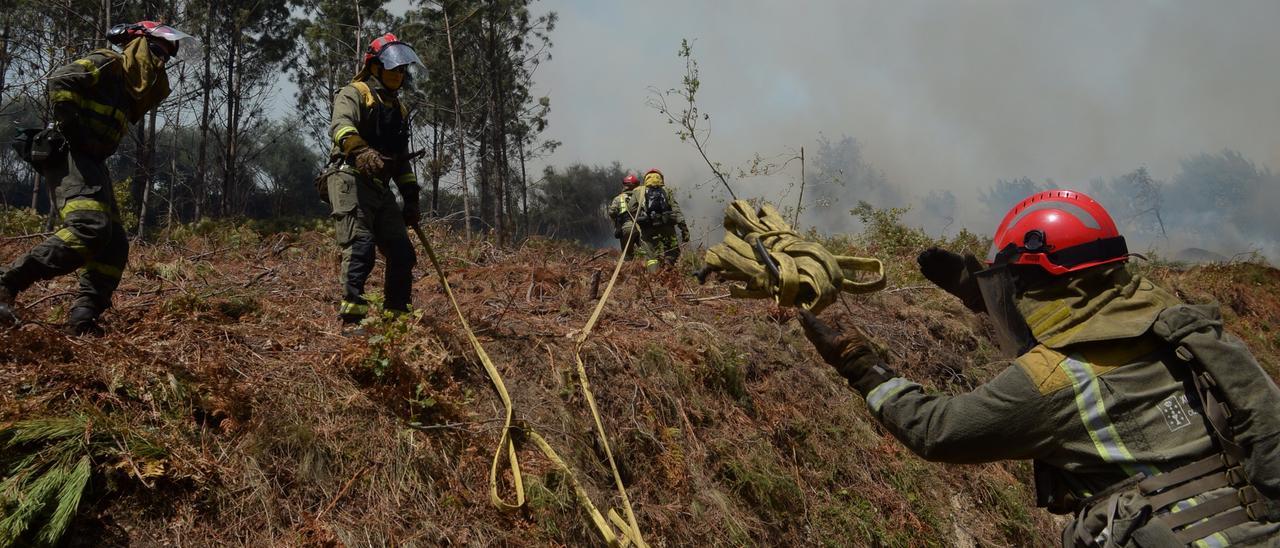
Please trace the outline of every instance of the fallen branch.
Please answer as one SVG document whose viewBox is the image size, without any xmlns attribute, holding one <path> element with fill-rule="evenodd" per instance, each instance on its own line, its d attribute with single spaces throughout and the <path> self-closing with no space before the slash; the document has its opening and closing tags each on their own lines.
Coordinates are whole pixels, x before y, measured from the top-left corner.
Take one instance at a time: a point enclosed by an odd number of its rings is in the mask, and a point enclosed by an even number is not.
<svg viewBox="0 0 1280 548">
<path fill-rule="evenodd" d="M 23 307 L 24 310 L 28 310 L 47 300 L 67 296 L 73 296 L 77 294 L 77 292 L 71 291 L 61 292 L 45 296 L 28 304 Z"/>
<path fill-rule="evenodd" d="M 211 251 L 206 252 L 202 253 L 186 258 L 187 261 L 193 261 L 197 260 L 214 255 L 226 250 L 228 248 L 218 248 Z"/>
<path fill-rule="evenodd" d="M 886 292 L 891 293 L 896 293 L 904 291 L 919 290 L 936 290 L 941 288 L 933 285 L 920 285 L 918 286 L 906 286 L 887 290 Z"/>
<path fill-rule="evenodd" d="M 27 239 L 42 238 L 46 238 L 55 233 L 53 232 L 43 232 L 41 233 L 37 233 L 14 236 L 0 238 L 0 241 L 13 241 Z"/>
<path fill-rule="evenodd" d="M 705 297 L 694 297 L 690 295 L 680 295 L 681 298 L 691 303 L 704 302 L 718 300 L 730 297 L 732 293 L 726 293 L 724 294 Z"/>
</svg>

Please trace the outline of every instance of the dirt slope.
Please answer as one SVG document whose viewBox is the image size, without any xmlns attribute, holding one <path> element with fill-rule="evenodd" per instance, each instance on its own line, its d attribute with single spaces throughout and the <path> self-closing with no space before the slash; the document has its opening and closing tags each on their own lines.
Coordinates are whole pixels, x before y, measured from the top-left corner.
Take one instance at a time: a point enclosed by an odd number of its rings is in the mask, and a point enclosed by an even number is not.
<svg viewBox="0 0 1280 548">
<path fill-rule="evenodd" d="M 520 444 L 529 503 L 522 511 L 501 512 L 488 503 L 488 470 L 501 425 L 501 405 L 432 275 L 420 264 L 414 299 L 421 312 L 412 318 L 376 322 L 365 339 L 342 339 L 335 318 L 337 254 L 329 236 L 316 232 L 264 235 L 220 225 L 174 234 L 166 243 L 137 245 L 102 340 L 71 339 L 57 331 L 74 282 L 68 277 L 35 287 L 21 298 L 32 325 L 0 335 L 0 423 L 43 417 L 81 417 L 103 443 L 94 454 L 94 474 L 65 542 L 74 545 L 590 545 L 599 541 L 565 480 L 530 444 Z M 583 355 L 641 527 L 652 545 L 1051 545 L 1059 526 L 1032 505 L 1026 464 L 951 466 L 928 463 L 908 453 L 869 417 L 864 404 L 813 352 L 794 321 L 764 302 L 720 298 L 725 288 L 669 273 L 650 275 L 630 264 Z M 590 314 L 593 273 L 607 277 L 616 255 L 535 239 L 512 251 L 482 243 L 463 249 L 452 234 L 434 231 L 465 312 L 506 379 L 520 419 L 540 431 L 580 475 L 600 507 L 618 504 L 573 372 L 572 339 Z M 996 373 L 982 323 L 953 300 L 906 274 L 910 249 L 860 249 L 894 260 L 892 289 L 873 296 L 847 298 L 830 312 L 832 318 L 856 318 L 892 352 L 899 370 L 939 390 L 964 391 Z M 1243 334 L 1274 375 L 1280 347 L 1280 273 L 1268 266 L 1202 266 L 1186 273 L 1167 266 L 1143 267 L 1191 300 L 1222 300 L 1232 327 Z M 13 257 L 32 242 L 4 241 L 0 256 Z M 164 449 L 163 455 L 140 454 L 137 439 Z"/>
</svg>

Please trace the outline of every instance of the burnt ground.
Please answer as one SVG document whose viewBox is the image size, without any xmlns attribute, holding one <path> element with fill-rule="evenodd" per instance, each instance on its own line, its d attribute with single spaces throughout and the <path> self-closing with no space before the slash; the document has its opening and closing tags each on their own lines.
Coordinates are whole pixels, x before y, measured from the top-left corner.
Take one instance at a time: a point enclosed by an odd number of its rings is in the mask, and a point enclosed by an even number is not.
<svg viewBox="0 0 1280 548">
<path fill-rule="evenodd" d="M 100 458 L 66 543 L 73 545 L 579 545 L 600 543 L 563 475 L 529 443 L 519 443 L 528 505 L 506 513 L 488 503 L 488 470 L 501 427 L 502 406 L 424 258 L 419 261 L 412 317 L 373 321 L 365 338 L 342 338 L 336 318 L 338 254 L 323 232 L 263 234 L 227 225 L 202 234 L 179 231 L 157 243 L 137 244 L 102 339 L 67 338 L 59 329 L 75 285 L 71 276 L 41 284 L 20 296 L 25 327 L 0 333 L 0 424 L 43 417 L 89 416 L 97 427 L 142 437 L 165 449 L 161 475 L 124 472 Z M 1059 529 L 1049 514 L 1033 508 L 1029 465 L 1018 463 L 956 466 L 927 463 L 906 451 L 870 417 L 863 402 L 814 353 L 791 315 L 765 302 L 727 298 L 721 284 L 701 285 L 674 270 L 651 275 L 629 263 L 582 355 L 641 527 L 651 545 L 1053 545 Z M 590 293 L 596 271 L 606 281 L 617 255 L 538 238 L 507 250 L 436 229 L 432 231 L 466 315 L 504 377 L 519 419 L 545 436 L 576 472 L 600 508 L 617 506 L 607 465 L 593 439 L 593 424 L 576 382 L 573 338 L 597 302 Z M 896 369 L 936 390 L 964 392 L 998 372 L 983 323 L 950 297 L 904 275 L 878 295 L 845 297 L 825 314 L 833 322 L 856 321 L 888 349 Z M 1139 266 L 1190 301 L 1222 301 L 1230 328 L 1244 337 L 1274 377 L 1280 348 L 1280 271 L 1262 264 L 1239 263 L 1190 268 L 1161 264 Z M 0 241 L 0 255 L 7 260 L 28 248 L 35 240 Z M 912 254 L 881 256 L 904 272 Z M 131 461 L 127 437 L 114 460 Z M 501 491 L 510 499 L 510 477 L 503 473 Z"/>
</svg>

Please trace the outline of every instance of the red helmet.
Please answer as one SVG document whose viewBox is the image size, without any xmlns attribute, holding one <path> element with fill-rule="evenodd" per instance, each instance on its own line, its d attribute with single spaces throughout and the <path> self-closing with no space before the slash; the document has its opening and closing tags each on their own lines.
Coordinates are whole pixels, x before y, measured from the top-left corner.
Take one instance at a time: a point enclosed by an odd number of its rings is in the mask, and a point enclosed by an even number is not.
<svg viewBox="0 0 1280 548">
<path fill-rule="evenodd" d="M 624 186 L 629 188 L 637 186 L 641 183 L 639 179 L 634 173 L 629 173 L 623 178 L 622 182 Z"/>
<path fill-rule="evenodd" d="M 401 66 L 412 64 L 421 64 L 420 60 L 410 45 L 401 42 L 393 33 L 388 33 L 373 40 L 364 56 L 364 62 L 366 66 L 375 59 L 386 69 L 394 69 Z"/>
<path fill-rule="evenodd" d="M 150 39 L 152 43 L 161 45 L 164 53 L 169 56 L 176 55 L 180 41 L 191 37 L 191 36 L 168 25 L 153 21 L 142 21 L 135 23 L 118 24 L 109 29 L 106 36 L 109 42 L 121 47 L 139 37 L 145 37 Z"/>
<path fill-rule="evenodd" d="M 1048 190 L 1030 196 L 1012 208 L 1005 216 L 995 233 L 991 249 L 986 259 L 987 264 L 1010 264 L 1037 265 L 1053 275 L 1060 275 L 1104 264 L 1128 260 L 1128 251 L 1124 238 L 1120 235 L 1112 218 L 1098 202 L 1080 192 L 1069 190 Z"/>
</svg>

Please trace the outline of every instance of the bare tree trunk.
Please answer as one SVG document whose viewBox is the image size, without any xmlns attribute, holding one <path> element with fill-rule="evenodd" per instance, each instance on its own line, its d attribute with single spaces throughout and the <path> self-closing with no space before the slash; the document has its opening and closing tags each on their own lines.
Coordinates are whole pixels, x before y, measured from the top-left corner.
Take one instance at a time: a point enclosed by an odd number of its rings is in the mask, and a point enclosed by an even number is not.
<svg viewBox="0 0 1280 548">
<path fill-rule="evenodd" d="M 500 110 L 497 105 L 499 92 L 498 83 L 501 66 L 498 60 L 496 20 L 498 15 L 495 3 L 490 2 L 491 13 L 488 18 L 488 66 L 489 86 L 486 94 L 489 124 L 488 134 L 490 141 L 488 163 L 490 184 L 492 188 L 494 206 L 493 211 L 496 240 L 499 245 L 504 244 L 506 233 L 506 224 L 504 219 L 505 199 L 505 177 L 503 173 L 501 135 L 504 129 L 501 122 Z"/>
<path fill-rule="evenodd" d="M 433 159 L 431 176 L 432 180 L 431 217 L 436 217 L 439 213 L 439 184 L 443 169 L 443 156 L 441 132 L 440 110 L 438 106 L 432 106 L 432 112 L 433 116 L 432 155 Z"/>
<path fill-rule="evenodd" d="M 526 162 L 524 150 L 524 136 L 520 135 L 518 143 L 518 151 L 521 169 L 522 212 L 523 237 L 527 237 L 529 233 L 528 196 L 528 190 L 526 166 Z"/>
<path fill-rule="evenodd" d="M 471 224 L 470 201 L 466 178 L 465 129 L 463 122 L 455 54 L 452 38 L 452 31 L 449 20 L 448 9 L 444 8 L 442 12 L 444 18 L 447 42 L 449 52 L 454 102 L 455 122 L 455 134 L 458 152 L 460 177 L 463 200 L 465 223 L 465 236 L 468 243 L 471 239 Z"/>
<path fill-rule="evenodd" d="M 801 147 L 799 156 L 801 169 L 801 177 L 799 193 L 796 210 L 793 221 L 793 228 L 798 231 L 800 227 L 799 220 L 803 206 L 803 199 L 805 187 L 805 156 L 804 147 Z"/>
<path fill-rule="evenodd" d="M 194 208 L 193 221 L 200 221 L 202 213 L 202 206 L 206 198 L 207 160 L 207 139 L 209 131 L 212 86 L 211 79 L 211 63 L 212 49 L 210 43 L 211 34 L 212 2 L 208 2 L 207 18 L 201 43 L 204 63 L 201 86 L 202 90 L 202 106 L 197 159 L 196 177 L 194 193 Z"/>
<path fill-rule="evenodd" d="M 230 216 L 233 205 L 233 193 L 237 184 L 236 169 L 237 158 L 239 105 L 241 98 L 239 94 L 239 82 L 240 76 L 237 64 L 237 59 L 239 52 L 239 44 L 241 39 L 239 33 L 234 33 L 228 48 L 227 100 L 226 117 L 226 137 L 224 155 L 223 193 L 221 197 L 220 216 L 225 217 Z"/>
<path fill-rule="evenodd" d="M 33 211 L 38 211 L 38 200 L 40 193 L 42 179 L 42 175 L 39 171 L 33 169 L 32 190 L 30 206 Z"/>
<path fill-rule="evenodd" d="M 138 215 L 138 223 L 137 236 L 140 240 L 145 237 L 146 221 L 149 212 L 150 190 L 154 183 L 153 179 L 156 132 L 156 121 L 158 108 L 154 108 L 148 116 L 148 134 L 145 148 L 143 168 L 143 185 Z"/>
</svg>

